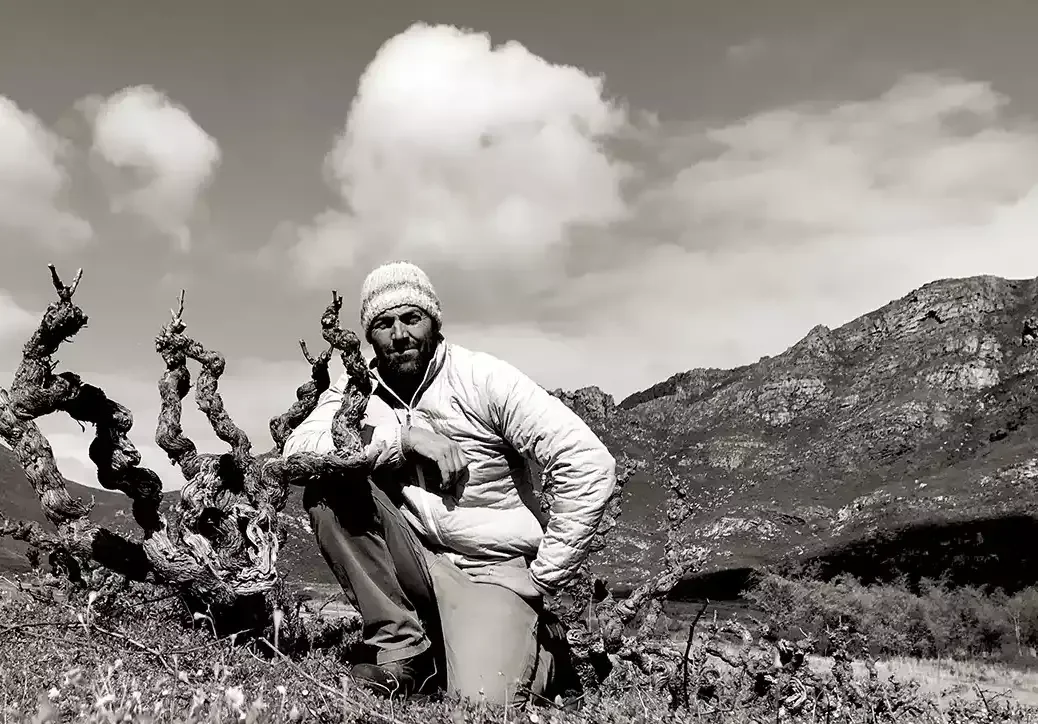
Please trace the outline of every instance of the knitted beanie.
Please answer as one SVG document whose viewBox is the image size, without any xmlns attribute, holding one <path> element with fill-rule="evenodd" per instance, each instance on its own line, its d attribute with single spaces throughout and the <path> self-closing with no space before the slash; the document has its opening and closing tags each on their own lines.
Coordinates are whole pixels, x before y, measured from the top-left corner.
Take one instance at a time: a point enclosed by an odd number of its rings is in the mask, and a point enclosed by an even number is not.
<svg viewBox="0 0 1038 724">
<path fill-rule="evenodd" d="M 427 275 L 418 267 L 408 262 L 398 261 L 379 266 L 368 275 L 362 285 L 360 309 L 361 324 L 366 336 L 375 319 L 381 314 L 397 306 L 411 305 L 424 310 L 439 326 L 441 322 L 441 309 L 439 300 Z"/>
</svg>

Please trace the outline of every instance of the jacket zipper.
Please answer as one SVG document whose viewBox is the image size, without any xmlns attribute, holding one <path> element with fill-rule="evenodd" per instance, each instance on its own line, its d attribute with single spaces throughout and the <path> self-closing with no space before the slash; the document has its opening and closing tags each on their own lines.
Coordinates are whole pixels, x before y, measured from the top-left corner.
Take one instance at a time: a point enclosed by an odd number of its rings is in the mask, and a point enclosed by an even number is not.
<svg viewBox="0 0 1038 724">
<path fill-rule="evenodd" d="M 412 411 L 416 400 L 429 380 L 429 374 L 433 367 L 434 360 L 430 360 L 427 366 L 421 382 L 412 396 L 410 404 L 406 403 L 396 392 L 383 381 L 376 371 L 376 377 L 378 381 L 405 409 L 405 416 L 407 428 L 410 429 L 412 424 Z M 416 464 L 415 467 L 419 481 L 419 486 L 424 490 L 428 490 L 422 468 L 420 464 Z"/>
</svg>

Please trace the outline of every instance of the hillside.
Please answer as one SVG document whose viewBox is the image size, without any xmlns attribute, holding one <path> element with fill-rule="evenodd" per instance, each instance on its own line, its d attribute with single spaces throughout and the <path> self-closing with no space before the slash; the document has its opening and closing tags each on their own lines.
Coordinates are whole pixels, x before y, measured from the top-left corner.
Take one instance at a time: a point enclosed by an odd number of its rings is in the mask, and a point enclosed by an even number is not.
<svg viewBox="0 0 1038 724">
<path fill-rule="evenodd" d="M 1034 494 L 1038 348 L 1038 320 L 1032 318 L 1038 299 L 1038 281 L 980 277 L 933 282 L 833 331 L 820 325 L 784 353 L 732 370 L 698 369 L 683 373 L 616 404 L 595 389 L 581 390 L 573 403 L 614 450 L 646 463 L 630 486 L 627 505 L 647 551 L 629 547 L 614 551 L 623 570 L 659 558 L 659 546 L 646 533 L 657 528 L 650 510 L 659 505 L 657 480 L 681 479 L 694 510 L 684 534 L 708 553 L 709 568 L 683 589 L 684 595 L 733 593 L 749 570 L 764 565 L 807 565 L 825 576 L 844 569 L 870 579 L 903 573 L 935 576 L 948 571 L 954 580 L 997 584 L 1013 589 L 1038 579 L 1035 554 L 1024 544 L 1038 529 L 1038 497 Z"/>
<path fill-rule="evenodd" d="M 39 503 L 12 451 L 0 443 L 0 511 L 12 519 L 37 521 L 52 529 L 45 520 Z M 129 516 L 129 506 L 123 504 L 124 496 L 100 489 L 90 488 L 68 480 L 67 486 L 72 497 L 88 500 L 93 496 L 95 500 L 94 518 L 118 530 L 130 530 L 134 522 Z M 29 567 L 25 554 L 26 544 L 4 537 L 0 537 L 0 571 L 27 571 Z"/>
<path fill-rule="evenodd" d="M 1038 498 L 1032 490 L 1038 466 L 1033 446 L 1038 428 L 1033 412 L 1038 386 L 1038 320 L 1031 317 L 1038 301 L 1038 281 L 980 277 L 933 282 L 837 329 L 817 327 L 787 351 L 732 370 L 698 369 L 680 374 L 618 403 L 595 388 L 557 393 L 589 422 L 621 460 L 638 466 L 628 486 L 619 536 L 597 568 L 617 586 L 639 582 L 662 557 L 660 512 L 667 480 L 681 480 L 694 511 L 683 534 L 707 553 L 708 567 L 679 591 L 681 595 L 735 596 L 747 572 L 763 565 L 808 565 L 824 575 L 846 570 L 870 579 L 906 573 L 934 576 L 949 571 L 956 581 L 1000 584 L 1012 589 L 1038 581 L 1038 561 L 1025 542 L 1038 530 Z M 289 577 L 320 583 L 334 582 L 314 545 L 296 489 L 288 502 L 289 536 L 281 561 Z M 39 507 L 10 451 L 0 446 L 0 504 L 7 515 L 42 520 Z M 74 495 L 96 496 L 95 521 L 133 531 L 122 496 L 72 484 Z M 0 567 L 24 562 L 16 543 L 0 539 Z"/>
</svg>

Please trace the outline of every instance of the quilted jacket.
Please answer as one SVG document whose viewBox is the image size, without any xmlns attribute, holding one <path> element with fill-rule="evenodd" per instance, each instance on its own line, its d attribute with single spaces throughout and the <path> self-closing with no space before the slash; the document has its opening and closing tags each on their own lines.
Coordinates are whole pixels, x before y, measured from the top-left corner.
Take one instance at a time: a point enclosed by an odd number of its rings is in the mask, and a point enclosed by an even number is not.
<svg viewBox="0 0 1038 724">
<path fill-rule="evenodd" d="M 376 459 L 373 478 L 403 483 L 403 514 L 422 538 L 441 549 L 462 569 L 517 558 L 529 560 L 529 577 L 540 593 L 552 593 L 571 579 L 588 555 L 588 547 L 616 485 L 615 461 L 602 442 L 573 411 L 510 364 L 488 354 L 471 351 L 456 344 L 441 341 L 413 400 L 404 401 L 381 380 L 373 360 L 370 367 L 374 388 L 365 413 L 364 425 L 373 428 L 369 452 Z M 467 479 L 455 491 L 440 491 L 435 468 L 406 459 L 401 450 L 401 434 L 407 425 L 421 427 L 448 437 L 460 445 L 469 462 Z M 301 451 L 324 452 L 332 451 L 331 422 L 340 405 L 347 378 L 345 374 L 320 397 L 316 408 L 288 437 L 283 455 Z M 534 460 L 554 481 L 554 500 L 547 519 L 540 515 L 529 460 Z"/>
</svg>

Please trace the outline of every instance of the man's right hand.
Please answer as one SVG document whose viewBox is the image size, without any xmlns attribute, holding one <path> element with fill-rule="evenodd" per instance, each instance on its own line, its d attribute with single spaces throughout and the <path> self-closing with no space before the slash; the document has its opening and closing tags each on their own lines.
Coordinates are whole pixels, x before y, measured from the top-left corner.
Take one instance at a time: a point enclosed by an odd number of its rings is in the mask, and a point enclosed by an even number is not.
<svg viewBox="0 0 1038 724">
<path fill-rule="evenodd" d="M 469 462 L 459 444 L 444 436 L 422 428 L 411 426 L 403 435 L 403 452 L 407 455 L 415 455 L 435 463 L 440 471 L 442 490 L 453 490 L 463 481 Z"/>
</svg>

